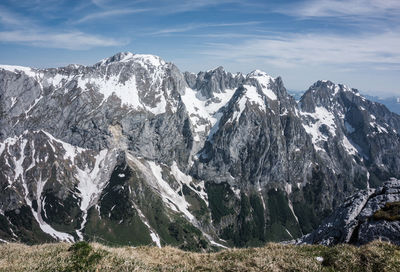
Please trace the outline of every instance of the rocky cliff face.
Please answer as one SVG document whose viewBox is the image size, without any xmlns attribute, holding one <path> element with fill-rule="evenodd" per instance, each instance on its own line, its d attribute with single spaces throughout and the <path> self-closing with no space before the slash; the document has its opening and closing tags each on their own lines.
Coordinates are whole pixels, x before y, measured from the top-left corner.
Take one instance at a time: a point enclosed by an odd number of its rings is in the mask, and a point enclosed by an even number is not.
<svg viewBox="0 0 400 272">
<path fill-rule="evenodd" d="M 400 177 L 400 117 L 379 104 L 368 101 L 353 89 L 327 81 L 320 81 L 311 86 L 298 103 L 286 92 L 281 78 L 273 78 L 258 69 L 246 75 L 228 73 L 221 67 L 197 74 L 181 73 L 177 67 L 155 56 L 120 53 L 91 66 L 70 65 L 62 68 L 41 70 L 14 66 L 0 66 L 0 220 L 0 239 L 34 243 L 52 240 L 98 239 L 117 244 L 172 244 L 188 249 L 206 249 L 212 246 L 242 246 L 295 238 L 311 231 L 348 195 L 360 189 L 377 187 L 391 176 Z"/>
<path fill-rule="evenodd" d="M 400 235 L 399 231 L 400 223 L 400 181 L 395 179 L 391 179 L 382 186 L 374 189 L 363 190 L 350 197 L 330 216 L 314 231 L 298 240 L 297 243 L 307 243 L 329 245 L 334 245 L 340 243 L 353 243 L 358 245 L 367 243 L 376 240 L 389 241 L 400 245 Z"/>
</svg>

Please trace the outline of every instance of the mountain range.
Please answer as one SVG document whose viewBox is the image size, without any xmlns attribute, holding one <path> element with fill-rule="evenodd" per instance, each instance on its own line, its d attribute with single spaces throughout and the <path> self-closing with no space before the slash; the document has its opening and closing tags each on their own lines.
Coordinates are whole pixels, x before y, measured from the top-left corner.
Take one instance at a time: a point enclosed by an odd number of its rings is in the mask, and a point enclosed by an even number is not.
<svg viewBox="0 0 400 272">
<path fill-rule="evenodd" d="M 400 178 L 400 116 L 390 111 L 384 105 L 367 100 L 355 89 L 328 81 L 316 81 L 297 102 L 287 91 L 280 77 L 274 78 L 259 69 L 247 74 L 226 72 L 222 67 L 195 74 L 181 71 L 174 65 L 156 56 L 124 53 L 114 55 L 91 66 L 74 65 L 58 68 L 41 69 L 0 65 L 0 240 L 33 243 L 60 241 L 96 240 L 111 244 L 140 245 L 171 245 L 190 250 L 207 250 L 214 247 L 236 247 L 261 245 L 268 241 L 291 240 L 311 232 L 349 196 L 359 191 L 379 187 L 392 177 Z"/>
<path fill-rule="evenodd" d="M 394 96 L 384 97 L 374 96 L 366 94 L 362 94 L 365 98 L 371 101 L 376 102 L 377 102 L 384 105 L 391 111 L 397 114 L 400 114 L 400 97 L 398 96 Z M 304 91 L 288 90 L 287 90 L 289 94 L 293 96 L 296 100 L 299 100 L 304 93 Z"/>
</svg>

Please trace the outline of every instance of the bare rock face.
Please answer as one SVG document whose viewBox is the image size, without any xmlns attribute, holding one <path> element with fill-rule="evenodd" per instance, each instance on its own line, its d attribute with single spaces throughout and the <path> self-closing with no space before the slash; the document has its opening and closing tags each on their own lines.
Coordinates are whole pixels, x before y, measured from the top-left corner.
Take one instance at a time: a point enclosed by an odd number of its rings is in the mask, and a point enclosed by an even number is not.
<svg viewBox="0 0 400 272">
<path fill-rule="evenodd" d="M 297 243 L 304 243 L 330 245 L 334 245 L 340 243 L 353 243 L 359 245 L 368 243 L 374 240 L 379 240 L 388 241 L 400 245 L 400 233 L 399 235 L 400 219 L 399 209 L 400 201 L 400 180 L 392 179 L 384 183 L 383 187 L 361 191 L 347 199 L 345 203 L 338 208 L 334 213 L 325 220 L 323 224 L 314 231 L 298 240 Z"/>
<path fill-rule="evenodd" d="M 152 55 L 142 55 L 125 52 L 100 61 L 92 66 L 70 65 L 61 68 L 39 69 L 0 65 L 0 238 L 7 241 L 39 242 L 56 240 L 73 241 L 84 239 L 102 239 L 110 243 L 140 245 L 152 243 L 159 246 L 169 244 L 192 250 L 206 250 L 214 246 L 237 246 L 260 245 L 266 242 L 294 239 L 312 231 L 348 196 L 360 190 L 359 206 L 370 198 L 373 191 L 391 177 L 400 178 L 400 117 L 379 104 L 368 101 L 353 89 L 327 81 L 317 81 L 303 96 L 298 103 L 288 94 L 280 77 L 274 78 L 258 69 L 246 75 L 226 72 L 222 67 L 196 74 L 180 72 L 176 66 Z M 385 229 L 386 223 L 376 222 L 376 227 L 352 225 L 345 234 L 334 234 L 346 242 L 356 232 L 375 233 Z M 338 217 L 341 224 L 354 221 L 361 211 L 351 206 Z"/>
</svg>

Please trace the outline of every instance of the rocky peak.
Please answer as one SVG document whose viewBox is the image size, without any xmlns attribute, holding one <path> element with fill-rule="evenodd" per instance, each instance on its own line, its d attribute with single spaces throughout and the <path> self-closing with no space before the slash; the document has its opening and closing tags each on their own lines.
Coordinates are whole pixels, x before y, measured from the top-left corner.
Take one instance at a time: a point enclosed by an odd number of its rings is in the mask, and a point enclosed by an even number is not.
<svg viewBox="0 0 400 272">
<path fill-rule="evenodd" d="M 22 73 L 28 76 L 34 77 L 36 75 L 37 69 L 32 68 L 28 67 L 11 65 L 0 65 L 0 72 L 1 70 L 5 71 L 10 72 L 17 74 L 21 74 Z"/>
<path fill-rule="evenodd" d="M 101 61 L 102 63 L 107 64 L 113 62 L 121 62 L 131 60 L 133 58 L 134 54 L 130 52 L 120 52 L 112 56 Z"/>
<path fill-rule="evenodd" d="M 167 63 L 158 56 L 145 54 L 134 54 L 130 52 L 120 52 L 111 57 L 102 60 L 96 64 L 94 65 L 97 66 L 106 66 L 110 64 L 121 63 L 130 63 L 132 62 L 148 66 L 158 67 L 166 64 Z"/>
<path fill-rule="evenodd" d="M 271 100 L 276 100 L 278 99 L 272 87 L 273 82 L 274 84 L 274 79 L 266 73 L 262 71 L 258 70 L 256 70 L 249 73 L 246 77 L 246 83 L 249 83 L 248 82 L 252 85 L 259 86 L 260 88 L 261 93 L 267 97 Z"/>
<path fill-rule="evenodd" d="M 342 84 L 336 84 L 331 81 L 327 80 L 319 80 L 312 85 L 303 95 L 300 100 L 300 106 L 303 111 L 308 112 L 315 112 L 315 107 L 323 107 L 327 109 L 337 109 L 339 103 L 342 107 L 345 103 L 344 100 L 366 100 L 359 94 L 358 90 L 354 89 Z"/>
<path fill-rule="evenodd" d="M 335 94 L 336 85 L 330 81 L 318 81 L 312 85 L 303 95 L 300 100 L 299 104 L 302 110 L 306 112 L 315 112 L 315 107 L 327 107 L 329 108 L 332 104 L 332 100 Z"/>
<path fill-rule="evenodd" d="M 257 69 L 253 71 L 246 75 L 248 76 L 245 77 L 250 78 L 256 78 L 265 77 L 266 79 L 270 79 L 272 80 L 273 78 L 265 72 Z"/>
<path fill-rule="evenodd" d="M 389 125 L 397 131 L 399 130 L 399 116 L 396 114 L 391 112 L 383 105 L 379 103 L 369 101 L 361 95 L 358 90 L 342 84 L 336 84 L 330 81 L 324 80 L 320 80 L 313 84 L 304 94 L 301 98 L 299 104 L 301 111 L 305 114 L 313 114 L 320 110 L 327 111 L 334 115 L 338 118 L 353 121 L 355 127 L 381 126 L 385 129 L 377 129 L 380 131 L 387 131 Z"/>
<path fill-rule="evenodd" d="M 184 75 L 187 83 L 189 87 L 199 92 L 198 96 L 204 99 L 209 99 L 215 97 L 214 93 L 223 93 L 226 89 L 233 90 L 239 87 L 242 82 L 243 82 L 244 78 L 241 74 L 237 74 L 233 75 L 232 73 L 228 72 L 221 66 L 216 68 L 205 72 L 200 72 L 196 75 L 191 73 L 186 72 Z"/>
</svg>

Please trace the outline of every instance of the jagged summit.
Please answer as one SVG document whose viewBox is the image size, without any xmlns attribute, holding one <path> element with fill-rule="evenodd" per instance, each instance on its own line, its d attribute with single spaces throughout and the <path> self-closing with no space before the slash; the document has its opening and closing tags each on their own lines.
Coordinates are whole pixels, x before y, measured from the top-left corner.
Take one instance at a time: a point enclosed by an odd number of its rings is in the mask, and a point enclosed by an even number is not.
<svg viewBox="0 0 400 272">
<path fill-rule="evenodd" d="M 77 69 L 83 68 L 86 66 L 79 64 L 70 64 L 68 65 L 64 68 Z"/>
<path fill-rule="evenodd" d="M 1 69 L 15 73 L 20 73 L 22 72 L 29 76 L 35 76 L 35 71 L 36 69 L 28 67 L 23 66 L 9 65 L 0 65 L 0 71 Z"/>
<path fill-rule="evenodd" d="M 108 58 L 103 59 L 100 63 L 107 64 L 111 62 L 123 62 L 129 60 L 133 58 L 134 54 L 130 52 L 120 52 Z"/>
<path fill-rule="evenodd" d="M 313 84 L 306 93 L 309 91 L 314 93 L 319 92 L 326 92 L 333 95 L 336 95 L 341 92 L 350 92 L 354 94 L 355 95 L 360 96 L 360 94 L 358 90 L 353 88 L 351 88 L 344 84 L 337 84 L 329 80 L 319 80 Z"/>
<path fill-rule="evenodd" d="M 327 109 L 337 111 L 339 106 L 339 110 L 343 111 L 343 107 L 346 108 L 346 104 L 351 101 L 355 99 L 357 100 L 366 101 L 364 97 L 360 95 L 359 90 L 351 88 L 343 84 L 337 84 L 329 80 L 319 80 L 312 85 L 311 85 L 307 91 L 300 97 L 299 105 L 302 110 L 306 112 L 315 112 L 315 107 L 323 107 Z"/>
<path fill-rule="evenodd" d="M 130 52 L 120 52 L 108 58 L 106 58 L 95 64 L 95 66 L 99 66 L 108 65 L 112 63 L 122 63 L 133 62 L 137 62 L 157 67 L 165 64 L 167 63 L 158 56 L 146 54 L 134 54 Z"/>
<path fill-rule="evenodd" d="M 217 67 L 216 67 L 212 69 L 207 70 L 206 73 L 221 72 L 226 72 L 225 68 L 223 66 L 219 66 Z M 203 72 L 198 72 L 201 73 Z"/>
<path fill-rule="evenodd" d="M 248 75 L 247 73 L 247 77 L 262 77 L 260 76 L 266 77 L 273 78 L 265 72 L 261 70 L 256 69 L 256 70 L 251 71 Z"/>
</svg>

